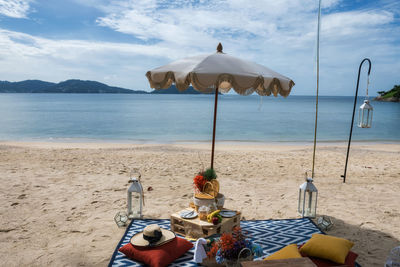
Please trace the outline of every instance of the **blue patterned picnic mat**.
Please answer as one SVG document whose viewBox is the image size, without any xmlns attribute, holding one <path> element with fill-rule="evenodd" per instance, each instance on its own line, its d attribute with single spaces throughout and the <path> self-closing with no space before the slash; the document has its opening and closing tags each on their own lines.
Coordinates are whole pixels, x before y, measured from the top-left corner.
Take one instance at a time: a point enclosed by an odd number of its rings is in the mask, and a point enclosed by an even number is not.
<svg viewBox="0 0 400 267">
<path fill-rule="evenodd" d="M 263 247 L 264 253 L 266 255 L 270 254 L 282 248 L 287 245 L 295 243 L 300 244 L 305 242 L 310 239 L 312 234 L 317 233 L 322 233 L 314 223 L 308 218 L 302 218 L 298 219 L 268 220 L 261 220 L 241 221 L 240 225 L 242 228 L 252 240 Z M 118 249 L 129 242 L 131 237 L 136 233 L 142 231 L 145 226 L 151 224 L 157 224 L 166 229 L 170 229 L 170 220 L 166 219 L 159 220 L 147 219 L 143 219 L 139 220 L 132 220 L 125 233 L 115 250 L 108 267 L 115 266 L 145 266 L 127 258 L 124 254 L 118 251 Z M 170 266 L 178 267 L 198 266 L 193 260 L 193 255 L 194 247 L 174 262 Z"/>
</svg>

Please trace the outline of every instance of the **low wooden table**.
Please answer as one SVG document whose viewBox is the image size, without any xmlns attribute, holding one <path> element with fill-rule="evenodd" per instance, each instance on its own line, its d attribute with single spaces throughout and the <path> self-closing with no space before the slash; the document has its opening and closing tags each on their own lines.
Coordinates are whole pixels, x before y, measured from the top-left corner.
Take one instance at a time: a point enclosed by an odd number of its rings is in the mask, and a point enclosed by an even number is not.
<svg viewBox="0 0 400 267">
<path fill-rule="evenodd" d="M 304 257 L 302 258 L 298 258 L 286 259 L 278 260 L 258 261 L 249 261 L 241 262 L 242 267 L 261 267 L 265 266 L 272 267 L 285 267 L 289 266 L 304 267 L 315 267 L 318 265 L 315 265 L 308 257 Z"/>
<path fill-rule="evenodd" d="M 171 215 L 171 230 L 178 234 L 185 236 L 185 237 L 197 239 L 201 237 L 207 237 L 216 234 L 221 234 L 227 232 L 232 232 L 233 228 L 240 226 L 240 219 L 241 213 L 239 212 L 233 217 L 227 218 L 223 218 L 221 223 L 214 225 L 206 221 L 201 220 L 197 217 L 193 219 L 185 219 L 180 217 L 180 212 L 187 210 L 191 211 L 191 208 L 188 208 Z"/>
</svg>

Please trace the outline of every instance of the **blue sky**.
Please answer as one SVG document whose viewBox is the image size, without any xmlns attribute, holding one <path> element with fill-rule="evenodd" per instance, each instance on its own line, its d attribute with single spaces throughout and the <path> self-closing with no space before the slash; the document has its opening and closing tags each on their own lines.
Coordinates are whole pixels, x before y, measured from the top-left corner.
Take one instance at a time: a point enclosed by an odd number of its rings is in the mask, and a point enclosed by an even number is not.
<svg viewBox="0 0 400 267">
<path fill-rule="evenodd" d="M 183 57 L 214 52 L 218 42 L 222 42 L 226 53 L 262 64 L 293 79 L 297 85 L 293 88 L 293 95 L 315 95 L 317 0 L 273 0 L 257 1 L 235 0 L 195 0 L 142 0 L 138 1 L 102 0 L 65 0 L 61 1 L 35 0 L 0 0 L 0 80 L 18 81 L 29 79 L 38 79 L 55 82 L 73 78 L 99 81 L 112 85 L 133 89 L 150 90 L 145 74 L 149 70 Z M 322 13 L 320 53 L 320 95 L 354 95 L 359 62 L 367 56 L 372 60 L 372 70 L 370 80 L 370 94 L 375 95 L 377 91 L 391 89 L 394 84 L 400 84 L 400 0 L 369 1 L 322 0 L 323 8 Z M 367 63 L 361 79 L 360 95 L 364 95 L 365 89 Z"/>
</svg>

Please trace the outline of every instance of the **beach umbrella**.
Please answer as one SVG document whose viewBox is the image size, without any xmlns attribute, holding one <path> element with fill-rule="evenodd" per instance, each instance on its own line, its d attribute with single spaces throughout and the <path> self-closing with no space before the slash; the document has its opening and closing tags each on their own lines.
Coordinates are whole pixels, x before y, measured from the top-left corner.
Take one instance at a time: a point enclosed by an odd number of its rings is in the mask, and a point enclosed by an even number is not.
<svg viewBox="0 0 400 267">
<path fill-rule="evenodd" d="M 272 94 L 275 96 L 280 95 L 284 97 L 289 95 L 294 84 L 292 80 L 266 67 L 256 63 L 234 57 L 224 53 L 220 42 L 216 53 L 205 55 L 201 55 L 185 58 L 154 69 L 147 72 L 146 75 L 149 81 L 151 88 L 157 89 L 164 89 L 168 88 L 174 83 L 179 91 L 184 91 L 191 85 L 198 91 L 205 93 L 215 93 L 214 115 L 211 160 L 211 168 L 213 168 L 215 141 L 216 117 L 218 98 L 218 92 L 227 93 L 231 88 L 240 95 L 249 95 L 255 92 L 262 96 L 268 96 Z"/>
</svg>

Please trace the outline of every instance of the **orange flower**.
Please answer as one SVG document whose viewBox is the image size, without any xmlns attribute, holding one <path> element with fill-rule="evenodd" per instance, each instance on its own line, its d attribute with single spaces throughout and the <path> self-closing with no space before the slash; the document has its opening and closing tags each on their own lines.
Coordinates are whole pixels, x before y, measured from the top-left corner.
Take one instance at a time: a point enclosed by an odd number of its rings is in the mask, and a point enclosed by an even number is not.
<svg viewBox="0 0 400 267">
<path fill-rule="evenodd" d="M 215 258 L 219 248 L 217 242 L 214 242 L 212 245 L 212 246 L 209 252 L 207 252 L 208 259 L 209 258 Z"/>
<path fill-rule="evenodd" d="M 205 178 L 201 175 L 197 175 L 194 179 L 194 184 L 200 192 L 201 190 L 202 192 L 205 182 L 206 184 L 206 182 Z"/>
<path fill-rule="evenodd" d="M 232 235 L 232 234 L 227 233 L 223 233 L 221 236 L 220 241 L 221 245 L 221 249 L 224 251 L 226 251 L 232 249 L 234 247 L 234 243 L 235 241 Z"/>
</svg>

